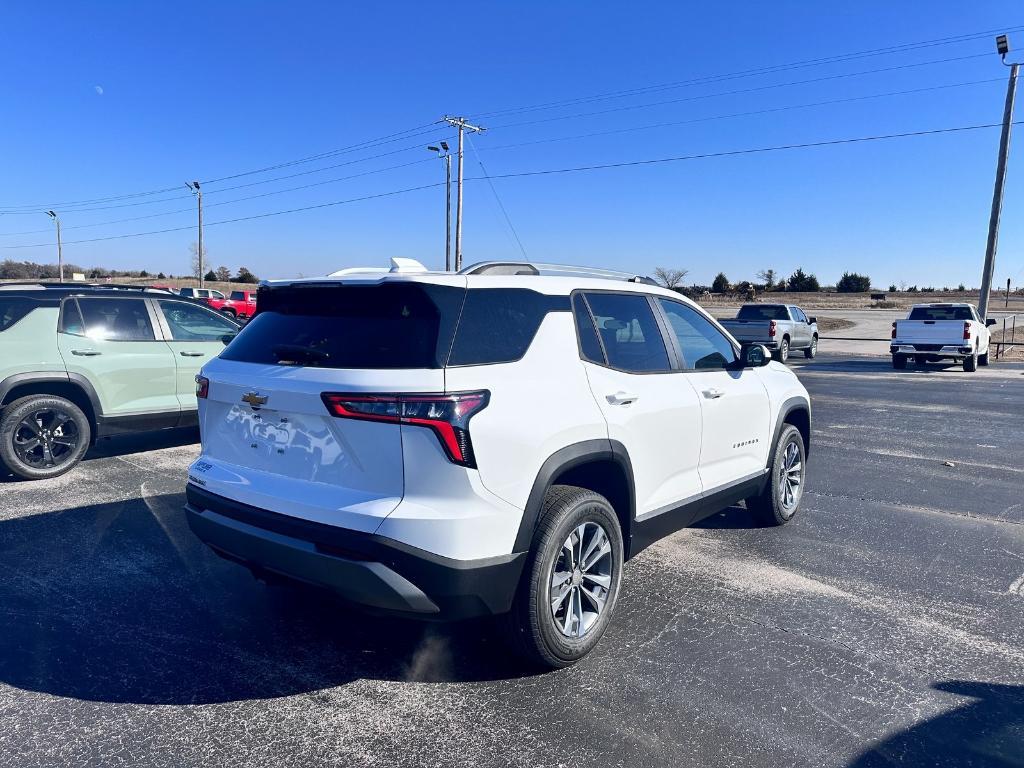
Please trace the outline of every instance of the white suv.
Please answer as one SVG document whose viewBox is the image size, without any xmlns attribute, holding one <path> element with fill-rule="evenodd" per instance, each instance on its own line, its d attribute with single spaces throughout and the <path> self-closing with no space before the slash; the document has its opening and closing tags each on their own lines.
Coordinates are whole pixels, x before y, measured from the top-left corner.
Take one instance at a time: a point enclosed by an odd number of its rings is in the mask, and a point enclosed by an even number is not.
<svg viewBox="0 0 1024 768">
<path fill-rule="evenodd" d="M 263 283 L 256 316 L 196 380 L 203 451 L 189 470 L 186 508 L 191 530 L 220 554 L 245 565 L 259 576 L 285 577 L 319 585 L 372 609 L 440 620 L 499 614 L 511 625 L 508 634 L 528 657 L 551 667 L 570 665 L 592 649 L 606 628 L 615 604 L 624 562 L 658 539 L 740 500 L 766 525 L 790 521 L 801 502 L 810 433 L 810 399 L 795 375 L 760 346 L 742 347 L 697 305 L 643 278 L 530 264 L 484 263 L 456 273 L 430 273 L 417 263 L 396 259 L 391 270 L 349 270 L 324 278 Z"/>
</svg>

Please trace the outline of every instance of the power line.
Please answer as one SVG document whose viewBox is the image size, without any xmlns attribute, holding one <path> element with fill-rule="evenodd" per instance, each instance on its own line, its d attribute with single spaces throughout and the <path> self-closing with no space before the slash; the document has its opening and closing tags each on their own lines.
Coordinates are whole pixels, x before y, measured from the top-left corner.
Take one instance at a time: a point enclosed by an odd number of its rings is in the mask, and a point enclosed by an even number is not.
<svg viewBox="0 0 1024 768">
<path fill-rule="evenodd" d="M 528 260 L 528 256 L 520 238 L 514 226 L 491 178 L 488 174 L 471 137 L 468 137 L 470 146 L 483 174 L 489 185 L 493 195 L 502 213 L 510 231 L 524 257 Z"/>
<path fill-rule="evenodd" d="M 567 136 L 546 138 L 501 145 L 484 146 L 481 151 L 491 151 L 564 141 L 571 141 L 645 130 L 686 125 L 742 117 L 757 116 L 787 111 L 863 101 L 873 99 L 917 94 L 934 91 L 982 84 L 1003 83 L 1005 79 L 999 78 L 987 79 L 947 84 L 897 91 L 893 91 L 807 103 L 790 105 L 701 117 L 678 121 L 670 121 Z"/>
<path fill-rule="evenodd" d="M 891 72 L 933 65 L 962 61 L 984 57 L 991 57 L 991 53 L 980 53 L 966 56 L 927 61 L 849 73 L 843 73 L 815 78 L 758 86 L 749 88 L 732 90 L 640 104 L 628 105 L 601 110 L 549 117 L 494 126 L 497 129 L 526 126 L 558 121 L 598 116 L 620 112 L 695 101 L 724 96 L 739 95 L 801 85 L 813 84 L 854 77 Z"/>
<path fill-rule="evenodd" d="M 507 173 L 490 176 L 491 179 L 530 177 L 602 170 L 660 164 L 675 162 L 822 147 L 965 132 L 1000 127 L 1003 123 L 989 123 L 925 130 L 799 143 L 639 160 L 571 167 Z M 445 181 L 337 201 L 205 223 L 204 227 L 249 221 L 399 195 L 443 186 Z M 194 229 L 192 225 L 138 233 L 132 233 L 65 242 L 69 244 L 90 243 L 182 231 Z M 0 246 L 0 249 L 10 250 L 26 248 L 52 247 L 52 243 Z M 485 176 L 468 178 L 467 180 L 487 180 Z M 1024 124 L 1023 120 L 1015 121 L 1014 125 Z"/>
<path fill-rule="evenodd" d="M 658 91 L 704 84 L 823 65 L 838 63 L 876 56 L 903 53 L 926 48 L 972 41 L 985 38 L 998 32 L 1015 32 L 1024 29 L 1024 25 L 1005 29 L 989 30 L 942 38 L 837 55 L 714 75 L 599 94 L 482 113 L 481 117 L 487 118 L 557 108 L 579 104 L 645 94 Z"/>
<path fill-rule="evenodd" d="M 431 123 L 333 150 L 265 167 L 201 181 L 205 185 L 291 166 L 348 153 L 360 151 L 392 143 L 430 132 L 442 122 L 435 121 Z M 171 187 L 107 197 L 57 203 L 35 204 L 22 204 L 6 206 L 0 206 L 0 213 L 12 213 L 33 212 L 40 208 L 60 208 L 69 209 L 84 205 L 89 205 L 145 197 L 175 191 L 180 185 Z M 20 209 L 33 209 L 26 212 Z"/>
<path fill-rule="evenodd" d="M 686 155 L 679 156 L 564 168 L 500 174 L 491 178 L 512 178 L 559 174 L 668 163 L 672 162 L 754 154 L 799 149 L 841 145 L 902 138 L 917 137 L 969 131 L 998 127 L 1003 123 L 989 123 L 909 132 L 782 145 Z M 1016 120 L 1015 125 L 1024 123 Z"/>
</svg>

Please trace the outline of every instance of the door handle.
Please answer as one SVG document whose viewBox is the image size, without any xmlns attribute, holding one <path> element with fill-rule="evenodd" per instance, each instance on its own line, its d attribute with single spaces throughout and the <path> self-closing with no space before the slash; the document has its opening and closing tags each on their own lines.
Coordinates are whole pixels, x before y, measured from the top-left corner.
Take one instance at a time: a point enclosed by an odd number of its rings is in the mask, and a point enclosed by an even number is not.
<svg viewBox="0 0 1024 768">
<path fill-rule="evenodd" d="M 717 388 L 710 388 L 702 391 L 705 398 L 710 399 L 716 399 L 722 397 L 725 393 L 725 391 Z"/>
<path fill-rule="evenodd" d="M 179 355 L 186 357 L 202 357 L 205 353 L 199 351 L 187 350 L 179 351 Z"/>
<path fill-rule="evenodd" d="M 71 354 L 78 356 L 88 356 L 86 357 L 102 355 L 102 353 L 96 350 L 92 349 L 73 349 Z"/>
<path fill-rule="evenodd" d="M 607 395 L 606 398 L 609 403 L 615 405 L 628 405 L 638 400 L 639 396 L 635 394 L 629 393 L 622 391 L 615 392 L 617 393 Z"/>
</svg>

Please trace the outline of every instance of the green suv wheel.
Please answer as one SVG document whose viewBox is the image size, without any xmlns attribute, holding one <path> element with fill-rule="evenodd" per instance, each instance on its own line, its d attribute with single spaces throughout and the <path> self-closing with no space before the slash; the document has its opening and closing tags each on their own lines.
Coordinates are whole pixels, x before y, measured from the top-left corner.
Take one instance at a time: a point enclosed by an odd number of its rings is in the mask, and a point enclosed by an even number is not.
<svg viewBox="0 0 1024 768">
<path fill-rule="evenodd" d="M 0 419 L 0 459 L 12 473 L 24 479 L 45 479 L 59 476 L 76 465 L 88 449 L 91 438 L 91 428 L 88 418 L 78 406 L 64 398 L 48 395 L 31 395 L 15 401 L 5 408 Z"/>
</svg>

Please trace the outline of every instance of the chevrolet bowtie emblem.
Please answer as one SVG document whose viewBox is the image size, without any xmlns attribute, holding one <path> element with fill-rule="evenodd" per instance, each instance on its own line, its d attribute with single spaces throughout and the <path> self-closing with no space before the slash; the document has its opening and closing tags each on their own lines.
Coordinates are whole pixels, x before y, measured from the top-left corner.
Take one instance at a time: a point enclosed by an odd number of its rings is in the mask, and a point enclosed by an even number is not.
<svg viewBox="0 0 1024 768">
<path fill-rule="evenodd" d="M 258 408 L 267 402 L 268 398 L 267 396 L 262 396 L 255 392 L 249 392 L 242 396 L 241 400 L 254 408 Z"/>
</svg>

